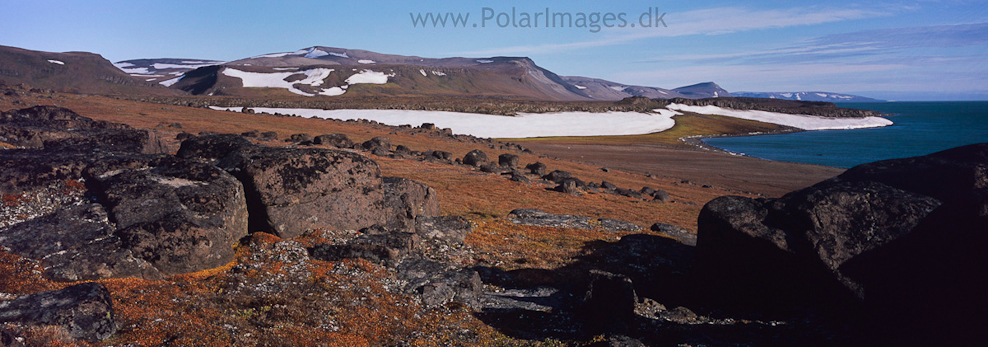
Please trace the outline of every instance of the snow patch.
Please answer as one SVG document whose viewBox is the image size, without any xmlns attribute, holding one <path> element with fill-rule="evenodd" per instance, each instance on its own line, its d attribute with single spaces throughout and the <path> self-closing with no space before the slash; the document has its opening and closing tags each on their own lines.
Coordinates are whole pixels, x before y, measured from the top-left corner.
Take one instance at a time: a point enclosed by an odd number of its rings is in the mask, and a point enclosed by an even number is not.
<svg viewBox="0 0 988 347">
<path fill-rule="evenodd" d="M 484 64 L 493 63 L 495 61 L 491 60 L 483 59 L 479 59 L 475 61 L 482 64 Z"/>
<path fill-rule="evenodd" d="M 61 65 L 65 65 L 65 63 L 61 61 L 57 60 L 49 59 L 51 60 L 47 60 L 49 63 Z"/>
<path fill-rule="evenodd" d="M 137 67 L 135 68 L 119 68 L 126 73 L 133 75 L 146 75 L 152 73 L 145 67 Z"/>
<path fill-rule="evenodd" d="M 423 69 L 421 69 L 419 70 L 421 74 L 425 77 L 427 77 L 428 76 L 425 70 Z"/>
<path fill-rule="evenodd" d="M 292 53 L 274 53 L 261 55 L 253 57 L 251 58 L 274 58 L 283 57 L 288 55 Z"/>
<path fill-rule="evenodd" d="M 782 93 L 779 95 L 781 95 L 786 98 L 792 98 L 793 96 L 793 94 L 791 93 Z"/>
<path fill-rule="evenodd" d="M 211 64 L 203 64 L 193 65 L 177 64 L 155 63 L 151 66 L 156 70 L 169 69 L 189 69 L 193 70 L 198 68 L 213 65 Z"/>
<path fill-rule="evenodd" d="M 609 86 L 608 88 L 619 92 L 624 91 L 625 87 L 623 86 Z"/>
<path fill-rule="evenodd" d="M 573 85 L 577 88 L 581 90 L 587 89 L 587 87 L 579 85 Z"/>
<path fill-rule="evenodd" d="M 278 71 L 293 71 L 298 70 L 298 67 L 276 67 L 272 69 Z"/>
<path fill-rule="evenodd" d="M 377 63 L 373 60 L 366 59 L 365 59 L 358 60 L 358 63 L 363 64 L 373 64 Z"/>
<path fill-rule="evenodd" d="M 752 110 L 737 110 L 712 106 L 691 106 L 680 104 L 671 104 L 665 107 L 672 110 L 724 116 L 764 122 L 793 127 L 805 130 L 830 130 L 881 127 L 892 125 L 893 122 L 881 117 L 849 118 L 831 118 L 798 114 L 790 114 Z"/>
<path fill-rule="evenodd" d="M 394 78 L 395 74 L 386 74 L 382 72 L 377 72 L 369 70 L 364 70 L 359 73 L 353 75 L 346 79 L 347 84 L 358 84 L 362 83 L 373 84 L 387 84 L 389 76 Z"/>
<path fill-rule="evenodd" d="M 330 54 L 326 52 L 315 48 L 313 48 L 303 57 L 313 59 L 328 55 Z"/>
<path fill-rule="evenodd" d="M 442 128 L 451 128 L 454 133 L 493 138 L 516 138 L 558 136 L 632 135 L 659 132 L 671 128 L 675 123 L 671 117 L 674 112 L 667 110 L 656 113 L 616 112 L 599 113 L 579 112 L 570 112 L 535 114 L 520 114 L 516 116 L 503 116 L 480 114 L 433 111 L 401 110 L 333 110 L 278 108 L 267 108 L 255 107 L 256 112 L 291 114 L 302 116 L 344 120 L 353 119 L 367 119 L 390 125 L 432 123 Z M 238 111 L 240 107 L 219 107 L 211 106 L 212 109 Z"/>
<path fill-rule="evenodd" d="M 170 87 L 185 77 L 184 75 L 175 78 L 159 82 L 159 84 L 160 84 L 166 87 Z"/>
<path fill-rule="evenodd" d="M 332 52 L 328 52 L 329 55 L 332 55 L 338 57 L 345 58 L 349 58 L 346 52 L 340 53 Z"/>
<path fill-rule="evenodd" d="M 431 71 L 432 73 L 433 74 L 437 76 L 446 76 L 447 74 L 443 72 L 439 71 Z"/>
<path fill-rule="evenodd" d="M 136 66 L 132 63 L 128 62 L 120 62 L 112 64 L 119 69 L 122 69 L 131 67 Z"/>
<path fill-rule="evenodd" d="M 821 97 L 827 98 L 828 96 L 828 94 L 822 93 L 814 93 L 817 95 Z"/>
<path fill-rule="evenodd" d="M 225 68 L 222 73 L 227 76 L 240 78 L 244 87 L 254 87 L 283 88 L 295 94 L 306 96 L 316 96 L 313 94 L 302 91 L 293 86 L 297 84 L 302 84 L 314 87 L 322 85 L 324 79 L 329 76 L 333 69 L 319 68 L 310 69 L 298 72 L 281 72 L 265 73 L 249 72 L 238 70 L 231 68 Z M 305 74 L 305 79 L 289 82 L 285 80 L 291 76 L 299 74 Z"/>
<path fill-rule="evenodd" d="M 341 95 L 345 93 L 345 88 L 337 87 L 333 87 L 328 89 L 324 89 L 323 91 L 319 92 L 320 95 L 331 96 L 336 96 Z"/>
</svg>

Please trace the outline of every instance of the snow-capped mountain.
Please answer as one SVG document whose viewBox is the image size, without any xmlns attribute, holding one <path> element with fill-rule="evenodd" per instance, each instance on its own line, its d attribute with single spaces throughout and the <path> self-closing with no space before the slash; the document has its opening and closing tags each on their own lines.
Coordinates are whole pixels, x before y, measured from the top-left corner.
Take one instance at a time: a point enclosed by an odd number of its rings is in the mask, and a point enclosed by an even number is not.
<svg viewBox="0 0 988 347">
<path fill-rule="evenodd" d="M 739 92 L 731 93 L 735 96 L 742 97 L 768 98 L 777 99 L 808 101 L 843 102 L 879 102 L 883 100 L 869 98 L 861 96 L 828 92 L 815 92 Z"/>
<path fill-rule="evenodd" d="M 191 59 L 175 59 L 168 58 L 164 59 L 139 59 L 122 61 L 112 64 L 131 76 L 143 79 L 149 82 L 155 82 L 167 86 L 175 83 L 180 76 L 189 71 L 206 66 L 222 64 L 222 61 Z"/>
</svg>

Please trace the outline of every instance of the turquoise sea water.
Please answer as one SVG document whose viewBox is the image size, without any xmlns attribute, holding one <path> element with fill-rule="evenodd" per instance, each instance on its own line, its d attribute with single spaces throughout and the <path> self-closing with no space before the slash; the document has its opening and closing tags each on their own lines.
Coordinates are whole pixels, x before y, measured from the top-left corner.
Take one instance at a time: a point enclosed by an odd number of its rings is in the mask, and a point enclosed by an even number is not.
<svg viewBox="0 0 988 347">
<path fill-rule="evenodd" d="M 976 143 L 988 142 L 988 101 L 973 102 L 895 102 L 873 103 L 839 103 L 842 107 L 874 110 L 893 115 L 886 117 L 896 123 L 888 127 L 867 129 L 810 131 L 789 134 L 703 139 L 707 144 L 733 152 L 771 160 L 807 163 L 847 168 L 863 163 L 886 159 L 923 155 L 954 147 Z"/>
</svg>

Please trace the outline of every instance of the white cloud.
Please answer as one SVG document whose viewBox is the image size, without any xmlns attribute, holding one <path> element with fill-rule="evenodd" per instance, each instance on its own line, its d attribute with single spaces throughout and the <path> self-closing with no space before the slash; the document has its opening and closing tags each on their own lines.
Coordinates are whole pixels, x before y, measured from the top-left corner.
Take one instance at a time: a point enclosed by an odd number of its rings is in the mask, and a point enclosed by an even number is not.
<svg viewBox="0 0 988 347">
<path fill-rule="evenodd" d="M 747 31 L 812 25 L 885 16 L 883 12 L 859 9 L 822 9 L 814 7 L 773 10 L 752 10 L 736 7 L 718 8 L 668 13 L 664 18 L 669 27 L 657 28 L 615 28 L 604 38 L 593 40 L 565 43 L 554 43 L 505 47 L 483 50 L 464 52 L 460 54 L 475 56 L 508 55 L 530 55 L 579 49 L 618 45 L 655 37 L 671 37 L 693 35 L 719 35 Z"/>
</svg>

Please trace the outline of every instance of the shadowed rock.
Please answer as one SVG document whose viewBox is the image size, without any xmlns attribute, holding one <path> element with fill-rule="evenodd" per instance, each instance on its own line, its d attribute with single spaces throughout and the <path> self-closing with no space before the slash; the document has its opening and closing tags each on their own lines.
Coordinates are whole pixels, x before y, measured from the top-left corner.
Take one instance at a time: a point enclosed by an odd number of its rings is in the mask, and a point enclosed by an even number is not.
<svg viewBox="0 0 988 347">
<path fill-rule="evenodd" d="M 116 325 L 111 297 L 109 292 L 102 284 L 90 282 L 76 285 L 59 290 L 33 294 L 0 303 L 0 323 L 19 323 L 31 325 L 55 325 L 65 328 L 73 338 L 93 342 L 104 340 L 116 333 Z"/>
<path fill-rule="evenodd" d="M 635 306 L 638 301 L 633 282 L 629 277 L 600 270 L 591 270 L 589 285 L 585 295 L 582 310 L 591 328 L 606 331 L 621 331 L 627 329 L 627 325 L 635 318 Z"/>
<path fill-rule="evenodd" d="M 699 273 L 720 291 L 753 303 L 758 302 L 773 307 L 790 303 L 831 306 L 834 301 L 855 302 L 852 307 L 865 308 L 870 316 L 868 329 L 894 339 L 896 343 L 948 343 L 965 344 L 987 338 L 980 326 L 988 322 L 988 314 L 973 308 L 988 305 L 983 293 L 988 287 L 987 257 L 983 246 L 988 240 L 988 188 L 988 143 L 956 148 L 920 157 L 888 160 L 860 165 L 835 178 L 773 200 L 756 200 L 739 197 L 721 197 L 710 202 L 702 209 L 698 222 L 697 252 Z M 962 322 L 948 322 L 959 316 L 966 317 Z"/>
</svg>

